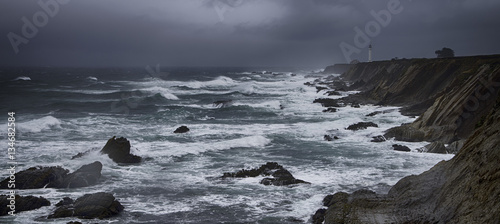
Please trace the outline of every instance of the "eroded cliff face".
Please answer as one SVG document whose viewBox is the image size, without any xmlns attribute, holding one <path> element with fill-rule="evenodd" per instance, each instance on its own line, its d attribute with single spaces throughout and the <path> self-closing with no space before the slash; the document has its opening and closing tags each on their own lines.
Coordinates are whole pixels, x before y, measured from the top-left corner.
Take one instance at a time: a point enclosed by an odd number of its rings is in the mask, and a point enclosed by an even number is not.
<svg viewBox="0 0 500 224">
<path fill-rule="evenodd" d="M 400 60 L 365 63 L 361 63 L 354 66 L 347 72 L 342 75 L 344 79 L 351 82 L 366 83 L 358 89 L 363 90 L 357 97 L 363 96 L 367 101 L 374 100 L 381 105 L 389 105 L 406 106 L 401 111 L 414 115 L 421 115 L 418 120 L 411 124 L 411 128 L 425 133 L 424 141 L 439 141 L 445 143 L 449 143 L 467 138 L 486 115 L 491 107 L 500 89 L 500 54 L 490 56 L 482 56 L 436 59 L 422 59 Z M 396 135 L 387 137 L 397 137 L 397 132 Z M 409 128 L 405 127 L 405 131 Z"/>
</svg>

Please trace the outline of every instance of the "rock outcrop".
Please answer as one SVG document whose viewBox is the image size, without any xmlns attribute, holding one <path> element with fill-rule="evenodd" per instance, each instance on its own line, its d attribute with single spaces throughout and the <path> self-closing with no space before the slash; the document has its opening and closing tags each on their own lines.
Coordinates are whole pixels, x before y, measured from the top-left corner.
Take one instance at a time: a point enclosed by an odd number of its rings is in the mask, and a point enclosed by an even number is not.
<svg viewBox="0 0 500 224">
<path fill-rule="evenodd" d="M 359 122 L 355 124 L 350 125 L 345 129 L 355 131 L 358 130 L 367 129 L 369 127 L 378 127 L 378 125 L 372 122 Z"/>
<path fill-rule="evenodd" d="M 18 212 L 34 210 L 40 208 L 44 206 L 51 206 L 50 202 L 46 199 L 42 197 L 13 195 L 15 198 L 15 206 L 14 210 L 15 210 L 14 214 L 17 214 Z M 0 195 L 0 216 L 3 216 L 8 215 L 10 211 L 12 211 L 9 206 L 10 204 L 11 199 L 9 199 L 10 195 Z"/>
<path fill-rule="evenodd" d="M 177 128 L 174 132 L 175 133 L 186 133 L 190 131 L 190 129 L 186 126 L 181 126 Z"/>
<path fill-rule="evenodd" d="M 111 217 L 120 213 L 124 208 L 119 201 L 117 201 L 113 195 L 108 193 L 98 192 L 100 193 L 87 194 L 79 198 L 74 201 L 66 199 L 66 202 L 58 203 L 59 206 L 57 208 L 52 214 L 47 217 L 50 219 L 56 218 L 75 217 L 85 219 L 93 219 L 95 218 L 102 219 Z"/>
<path fill-rule="evenodd" d="M 287 170 L 282 167 L 282 166 L 275 162 L 269 162 L 256 169 L 247 170 L 243 169 L 235 173 L 224 173 L 222 178 L 244 178 L 249 177 L 268 176 L 272 176 L 272 178 L 265 178 L 260 181 L 260 183 L 265 185 L 284 186 L 304 183 L 309 184 L 308 182 L 298 179 L 294 178 L 292 174 Z"/>
<path fill-rule="evenodd" d="M 482 56 L 430 59 L 418 59 L 383 61 L 368 63 L 360 63 L 352 66 L 342 77 L 346 81 L 365 84 L 358 86 L 358 90 L 363 90 L 360 94 L 350 96 L 342 101 L 349 102 L 354 100 L 361 102 L 369 102 L 374 101 L 379 105 L 405 106 L 400 112 L 420 117 L 413 123 L 405 125 L 387 134 L 387 138 L 395 137 L 399 141 L 440 141 L 447 144 L 468 138 L 490 110 L 500 90 L 500 55 L 492 55 L 488 56 Z"/>
<path fill-rule="evenodd" d="M 125 138 L 121 137 L 117 139 L 115 135 L 112 138 L 107 141 L 106 145 L 102 148 L 101 153 L 106 154 L 115 162 L 118 163 L 124 163 L 128 164 L 133 163 L 140 163 L 142 159 L 141 157 L 131 154 L 130 151 L 131 146 L 129 141 Z"/>
<path fill-rule="evenodd" d="M 91 164 L 85 165 L 72 173 L 69 173 L 69 171 L 61 167 L 33 167 L 15 174 L 16 179 L 15 184 L 15 189 L 26 189 L 49 188 L 73 188 L 84 187 L 96 184 L 101 175 L 102 164 L 97 161 Z M 0 182 L 0 189 L 8 189 L 8 184 L 10 177 Z"/>
</svg>

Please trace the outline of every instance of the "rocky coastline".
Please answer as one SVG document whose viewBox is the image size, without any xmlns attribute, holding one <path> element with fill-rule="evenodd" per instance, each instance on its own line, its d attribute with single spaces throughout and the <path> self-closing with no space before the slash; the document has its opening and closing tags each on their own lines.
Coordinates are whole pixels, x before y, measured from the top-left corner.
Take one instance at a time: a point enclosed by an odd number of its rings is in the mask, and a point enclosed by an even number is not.
<svg viewBox="0 0 500 224">
<path fill-rule="evenodd" d="M 355 64 L 339 78 L 351 84 L 348 88 L 362 91 L 360 93 L 338 101 L 402 106 L 401 112 L 407 115 L 419 116 L 414 122 L 390 129 L 379 140 L 394 138 L 400 141 L 427 141 L 433 142 L 420 150 L 423 152 L 456 153 L 455 157 L 448 161 L 442 161 L 424 173 L 403 178 L 393 186 L 387 194 L 378 194 L 368 189 L 361 189 L 352 193 L 342 192 L 334 192 L 323 199 L 323 206 L 312 217 L 312 223 L 496 223 L 500 223 L 499 213 L 500 209 L 500 150 L 500 55 L 450 58 L 395 60 Z M 376 116 L 376 112 L 369 116 Z"/>
</svg>

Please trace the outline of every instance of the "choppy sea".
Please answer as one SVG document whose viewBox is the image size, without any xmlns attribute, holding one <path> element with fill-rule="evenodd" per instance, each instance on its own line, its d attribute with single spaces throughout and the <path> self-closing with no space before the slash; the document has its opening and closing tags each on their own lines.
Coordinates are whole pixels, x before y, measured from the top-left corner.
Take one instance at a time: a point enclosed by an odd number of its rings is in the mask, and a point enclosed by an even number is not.
<svg viewBox="0 0 500 224">
<path fill-rule="evenodd" d="M 270 74 L 263 69 L 233 68 L 166 68 L 152 67 L 147 69 L 92 69 L 60 68 L 0 69 L 0 126 L 0 141 L 4 142 L 4 152 L 0 154 L 0 178 L 8 178 L 7 131 L 8 112 L 16 112 L 17 169 L 22 170 L 35 166 L 61 166 L 72 171 L 87 163 L 99 161 L 104 165 L 100 182 L 95 186 L 73 189 L 38 189 L 17 191 L 22 195 L 42 196 L 51 201 L 52 206 L 0 218 L 0 223 L 66 223 L 76 218 L 48 220 L 43 217 L 51 212 L 58 201 L 67 196 L 74 199 L 85 194 L 103 191 L 113 193 L 126 209 L 120 215 L 106 220 L 78 220 L 85 223 L 307 223 L 311 216 L 321 205 L 324 196 L 339 191 L 352 192 L 364 187 L 383 194 L 403 176 L 421 173 L 440 161 L 450 159 L 452 155 L 420 153 L 416 150 L 427 142 L 401 143 L 411 148 L 413 152 L 399 152 L 392 149 L 391 144 L 402 144 L 394 140 L 378 143 L 370 142 L 372 136 L 380 135 L 387 129 L 417 119 L 400 115 L 396 107 L 363 105 L 359 108 L 341 107 L 337 113 L 324 113 L 321 105 L 311 103 L 317 98 L 340 98 L 326 96 L 324 92 L 303 84 L 326 76 L 313 71 L 276 69 Z M 218 179 L 223 173 L 258 167 L 270 161 L 280 163 L 297 178 L 312 183 L 290 187 L 266 186 L 259 184 L 261 177 L 229 180 Z M 98 152 L 112 136 L 125 137 L 132 143 L 132 153 L 146 158 L 140 165 L 119 165 Z M 354 132 L 344 129 L 348 126 L 361 121 L 372 121 L 380 126 Z M 184 134 L 173 134 L 174 129 L 185 124 L 191 131 Z M 92 154 L 71 161 L 72 155 L 94 149 Z M 324 134 L 336 135 L 341 139 L 328 142 L 323 139 Z M 365 116 L 371 112 L 394 109 L 371 117 Z M 215 105 L 215 101 L 231 101 L 224 105 Z M 345 96 L 354 92 L 341 92 Z"/>
</svg>

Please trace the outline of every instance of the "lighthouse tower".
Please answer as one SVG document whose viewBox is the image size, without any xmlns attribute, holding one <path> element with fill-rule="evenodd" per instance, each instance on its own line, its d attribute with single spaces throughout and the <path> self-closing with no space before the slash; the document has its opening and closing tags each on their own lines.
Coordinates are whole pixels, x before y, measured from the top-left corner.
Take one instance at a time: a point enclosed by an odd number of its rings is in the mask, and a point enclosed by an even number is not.
<svg viewBox="0 0 500 224">
<path fill-rule="evenodd" d="M 369 51 L 368 54 L 369 52 L 368 58 L 368 62 L 372 62 L 372 46 L 370 43 L 369 47 Z"/>
</svg>

